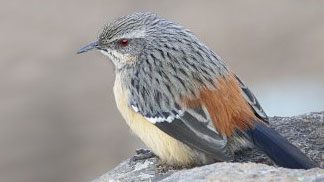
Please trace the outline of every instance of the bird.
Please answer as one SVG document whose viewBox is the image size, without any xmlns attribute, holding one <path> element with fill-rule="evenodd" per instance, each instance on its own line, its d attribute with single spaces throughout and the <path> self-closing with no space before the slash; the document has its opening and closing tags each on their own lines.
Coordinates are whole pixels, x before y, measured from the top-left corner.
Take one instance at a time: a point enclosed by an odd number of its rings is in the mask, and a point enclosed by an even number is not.
<svg viewBox="0 0 324 182">
<path fill-rule="evenodd" d="M 99 51 L 114 64 L 115 82 L 113 88 L 117 108 L 130 128 L 160 160 L 162 164 L 173 166 L 187 166 L 204 165 L 216 162 L 232 161 L 236 151 L 252 146 L 262 150 L 277 166 L 296 169 L 308 169 L 316 167 L 315 163 L 285 138 L 269 126 L 269 119 L 254 95 L 246 85 L 225 63 L 222 58 L 215 53 L 197 38 L 195 34 L 181 25 L 151 12 L 137 12 L 120 17 L 105 25 L 97 40 L 79 49 L 78 54 L 93 50 Z"/>
</svg>

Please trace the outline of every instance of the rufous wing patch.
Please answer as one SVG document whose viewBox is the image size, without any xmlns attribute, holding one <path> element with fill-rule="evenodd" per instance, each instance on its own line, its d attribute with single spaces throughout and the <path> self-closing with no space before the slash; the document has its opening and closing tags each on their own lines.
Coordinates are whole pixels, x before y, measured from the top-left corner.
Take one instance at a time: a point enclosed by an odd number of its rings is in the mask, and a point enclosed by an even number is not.
<svg viewBox="0 0 324 182">
<path fill-rule="evenodd" d="M 218 132 L 227 136 L 231 136 L 235 130 L 244 130 L 252 126 L 254 122 L 258 121 L 251 108 L 244 98 L 242 94 L 238 83 L 234 76 L 235 75 L 229 75 L 221 78 L 215 79 L 216 88 L 212 90 L 206 87 L 201 87 L 198 97 L 194 99 L 190 98 L 186 98 L 182 100 L 185 107 L 192 108 L 201 105 L 205 106 Z"/>
</svg>

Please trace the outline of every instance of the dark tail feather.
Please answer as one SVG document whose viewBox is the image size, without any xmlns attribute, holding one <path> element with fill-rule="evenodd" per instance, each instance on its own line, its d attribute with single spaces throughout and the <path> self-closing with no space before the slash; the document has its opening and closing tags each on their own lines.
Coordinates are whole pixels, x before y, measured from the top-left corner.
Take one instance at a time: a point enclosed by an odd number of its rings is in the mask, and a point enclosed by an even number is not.
<svg viewBox="0 0 324 182">
<path fill-rule="evenodd" d="M 313 168 L 318 166 L 312 161 L 303 153 L 296 147 L 274 130 L 268 127 L 267 125 L 260 122 L 256 122 L 254 128 L 247 131 L 247 133 L 255 145 L 263 151 L 279 166 L 287 168 L 298 169 L 308 169 Z"/>
</svg>

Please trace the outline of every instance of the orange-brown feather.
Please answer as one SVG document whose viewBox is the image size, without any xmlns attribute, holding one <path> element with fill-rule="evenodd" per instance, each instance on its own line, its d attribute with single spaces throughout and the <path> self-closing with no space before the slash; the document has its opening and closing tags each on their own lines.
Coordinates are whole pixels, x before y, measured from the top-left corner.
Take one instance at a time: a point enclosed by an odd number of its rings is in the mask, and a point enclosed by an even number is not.
<svg viewBox="0 0 324 182">
<path fill-rule="evenodd" d="M 251 108 L 242 95 L 241 90 L 237 81 L 233 75 L 228 75 L 228 76 L 221 78 L 215 80 L 216 89 L 211 90 L 204 86 L 200 91 L 199 97 L 194 99 L 190 98 L 183 99 L 184 106 L 189 108 L 196 107 L 200 105 L 205 106 L 218 132 L 227 136 L 231 136 L 235 130 L 244 130 L 253 125 L 253 122 L 258 121 Z"/>
</svg>

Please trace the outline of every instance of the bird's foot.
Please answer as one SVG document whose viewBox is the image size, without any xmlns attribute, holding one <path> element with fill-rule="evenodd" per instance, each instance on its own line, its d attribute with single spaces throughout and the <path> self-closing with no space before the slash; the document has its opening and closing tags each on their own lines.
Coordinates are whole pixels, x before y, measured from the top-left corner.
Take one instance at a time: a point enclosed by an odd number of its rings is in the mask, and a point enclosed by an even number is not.
<svg viewBox="0 0 324 182">
<path fill-rule="evenodd" d="M 137 148 L 136 153 L 131 159 L 132 162 L 136 162 L 136 161 L 148 159 L 156 156 L 153 152 L 147 149 L 138 149 Z"/>
</svg>

